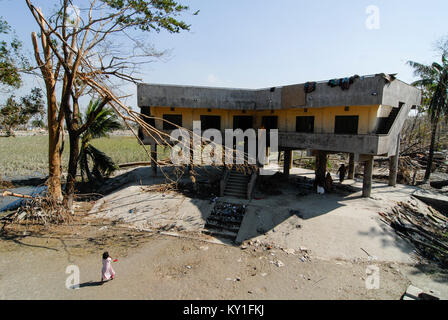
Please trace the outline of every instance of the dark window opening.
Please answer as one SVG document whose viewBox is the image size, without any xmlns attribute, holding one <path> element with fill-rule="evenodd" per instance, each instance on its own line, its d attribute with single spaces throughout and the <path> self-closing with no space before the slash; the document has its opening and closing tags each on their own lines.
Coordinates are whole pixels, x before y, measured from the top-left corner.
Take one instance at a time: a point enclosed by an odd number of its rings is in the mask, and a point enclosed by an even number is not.
<svg viewBox="0 0 448 320">
<path fill-rule="evenodd" d="M 263 116 L 262 119 L 262 127 L 268 131 L 272 129 L 278 129 L 278 117 L 276 116 Z"/>
<path fill-rule="evenodd" d="M 182 127 L 182 115 L 174 115 L 168 114 L 170 115 L 163 115 L 163 119 L 165 120 L 163 123 L 163 130 L 171 130 L 178 129 L 177 125 L 178 126 Z"/>
<path fill-rule="evenodd" d="M 358 130 L 359 116 L 336 116 L 335 119 L 335 134 L 358 134 Z"/>
<path fill-rule="evenodd" d="M 152 117 L 150 107 L 141 107 L 141 118 L 149 125 L 153 127 L 155 127 L 155 122 L 154 118 L 149 118 L 147 117 Z"/>
<path fill-rule="evenodd" d="M 201 126 L 201 130 L 204 131 L 210 129 L 214 129 L 221 130 L 221 116 L 216 116 L 202 115 L 200 116 Z"/>
<path fill-rule="evenodd" d="M 300 116 L 296 117 L 296 132 L 301 133 L 314 133 L 314 116 Z"/>
<path fill-rule="evenodd" d="M 233 119 L 233 129 L 241 129 L 244 131 L 245 131 L 250 128 L 253 128 L 253 117 L 251 116 L 234 116 Z"/>
<path fill-rule="evenodd" d="M 262 128 L 266 129 L 266 146 L 269 147 L 270 147 L 270 130 L 277 129 L 278 129 L 278 116 L 263 116 L 262 119 Z"/>
</svg>

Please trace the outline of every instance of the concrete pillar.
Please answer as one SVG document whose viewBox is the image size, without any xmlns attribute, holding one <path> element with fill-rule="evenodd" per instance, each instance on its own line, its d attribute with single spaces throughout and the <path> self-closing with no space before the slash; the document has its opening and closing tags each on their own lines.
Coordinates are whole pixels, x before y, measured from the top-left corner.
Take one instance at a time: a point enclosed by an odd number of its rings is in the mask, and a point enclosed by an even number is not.
<svg viewBox="0 0 448 320">
<path fill-rule="evenodd" d="M 324 151 L 317 151 L 316 160 L 315 182 L 315 187 L 319 186 L 324 187 L 325 185 L 325 181 L 327 162 L 327 153 Z"/>
<path fill-rule="evenodd" d="M 395 187 L 397 183 L 398 167 L 399 162 L 400 144 L 400 135 L 398 135 L 398 140 L 397 142 L 396 155 L 389 158 L 389 186 L 393 186 Z"/>
<path fill-rule="evenodd" d="M 368 160 L 364 162 L 364 168 L 363 185 L 362 196 L 365 198 L 369 198 L 371 195 L 372 185 L 373 165 L 374 163 L 373 156 L 369 156 Z"/>
<path fill-rule="evenodd" d="M 157 144 L 152 144 L 151 147 L 151 162 L 152 176 L 155 177 L 157 176 L 157 156 Z"/>
<path fill-rule="evenodd" d="M 290 167 L 291 169 L 294 168 L 294 150 L 291 151 Z"/>
<path fill-rule="evenodd" d="M 283 173 L 286 178 L 289 178 L 291 165 L 292 155 L 292 150 L 285 150 L 284 153 L 284 169 Z"/>
<path fill-rule="evenodd" d="M 354 161 L 355 155 L 352 153 L 350 153 L 349 160 L 348 177 L 348 179 L 354 179 L 355 165 L 355 159 Z"/>
</svg>

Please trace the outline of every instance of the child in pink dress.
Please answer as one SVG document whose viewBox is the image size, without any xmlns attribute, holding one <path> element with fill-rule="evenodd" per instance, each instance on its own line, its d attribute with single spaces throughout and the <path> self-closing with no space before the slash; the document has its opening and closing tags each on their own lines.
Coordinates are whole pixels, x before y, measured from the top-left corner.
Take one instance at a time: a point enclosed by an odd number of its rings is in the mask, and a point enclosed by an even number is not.
<svg viewBox="0 0 448 320">
<path fill-rule="evenodd" d="M 108 252 L 104 252 L 103 254 L 103 258 L 102 263 L 103 263 L 102 272 L 102 277 L 101 282 L 109 280 L 113 280 L 115 276 L 115 273 L 111 265 L 112 259 L 109 255 Z"/>
</svg>

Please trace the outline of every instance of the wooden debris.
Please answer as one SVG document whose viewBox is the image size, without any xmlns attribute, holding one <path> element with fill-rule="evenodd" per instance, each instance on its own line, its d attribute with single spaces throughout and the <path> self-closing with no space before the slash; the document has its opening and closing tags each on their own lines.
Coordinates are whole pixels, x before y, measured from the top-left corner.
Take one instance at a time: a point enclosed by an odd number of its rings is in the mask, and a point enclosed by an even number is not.
<svg viewBox="0 0 448 320">
<path fill-rule="evenodd" d="M 4 191 L 2 194 L 3 197 L 8 197 L 8 196 L 20 198 L 25 199 L 33 199 L 33 197 L 28 195 L 19 194 L 8 191 Z"/>
<path fill-rule="evenodd" d="M 427 259 L 438 262 L 445 267 L 448 267 L 448 218 L 430 207 L 427 207 L 427 212 L 421 212 L 417 206 L 413 206 L 408 203 L 400 202 L 387 213 L 383 212 L 379 213 L 382 221 L 388 224 L 395 230 L 398 235 L 414 244 L 419 254 Z"/>
<path fill-rule="evenodd" d="M 34 197 L 22 195 L 15 195 L 21 198 L 28 199 L 30 200 L 24 202 L 16 211 L 2 218 L 1 220 L 6 223 L 31 223 L 43 225 L 52 224 L 60 224 L 70 222 L 73 220 L 72 213 L 64 207 L 62 203 L 56 201 L 50 197 L 42 196 Z M 5 194 L 14 196 L 10 191 Z"/>
</svg>

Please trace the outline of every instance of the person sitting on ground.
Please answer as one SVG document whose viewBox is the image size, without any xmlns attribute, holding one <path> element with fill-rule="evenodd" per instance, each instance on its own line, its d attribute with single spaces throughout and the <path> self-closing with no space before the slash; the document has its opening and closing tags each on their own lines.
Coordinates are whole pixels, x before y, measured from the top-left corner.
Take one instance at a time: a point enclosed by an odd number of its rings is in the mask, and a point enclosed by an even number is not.
<svg viewBox="0 0 448 320">
<path fill-rule="evenodd" d="M 109 280 L 113 280 L 115 276 L 115 272 L 112 267 L 111 265 L 112 259 L 112 257 L 110 257 L 108 252 L 107 251 L 103 253 L 102 260 L 103 265 L 102 270 L 101 282 L 107 281 Z"/>
<path fill-rule="evenodd" d="M 342 164 L 338 170 L 340 183 L 342 183 L 345 179 L 346 172 L 346 168 L 344 164 Z"/>
<path fill-rule="evenodd" d="M 333 187 L 333 180 L 330 173 L 328 172 L 326 176 L 325 183 L 325 189 L 327 193 L 330 193 L 332 191 Z"/>
</svg>

